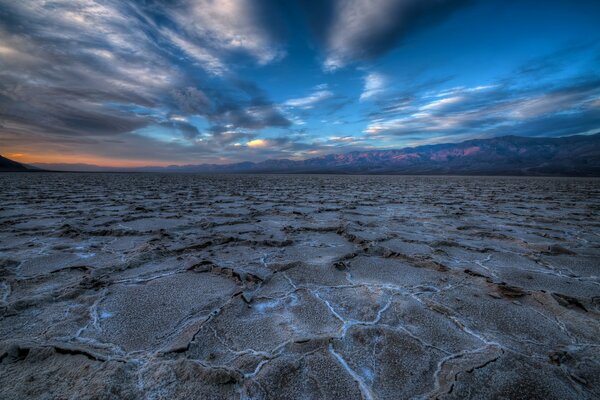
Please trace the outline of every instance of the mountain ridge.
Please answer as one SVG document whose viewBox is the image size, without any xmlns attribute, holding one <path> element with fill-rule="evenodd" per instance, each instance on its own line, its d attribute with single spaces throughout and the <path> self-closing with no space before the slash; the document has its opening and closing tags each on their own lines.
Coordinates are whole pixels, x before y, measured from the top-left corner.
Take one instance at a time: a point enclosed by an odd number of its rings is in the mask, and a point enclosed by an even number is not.
<svg viewBox="0 0 600 400">
<path fill-rule="evenodd" d="M 229 164 L 195 164 L 158 167 L 117 168 L 88 165 L 78 165 L 88 171 L 109 172 L 185 172 L 212 173 L 328 173 L 351 174 L 402 174 L 421 175 L 432 174 L 451 175 L 552 175 L 579 176 L 600 176 L 600 134 L 578 135 L 554 138 L 542 137 L 525 137 L 512 135 L 483 139 L 472 139 L 456 143 L 433 144 L 397 149 L 356 151 L 338 154 L 329 154 L 303 160 L 277 159 L 269 159 L 259 162 L 244 162 Z M 68 168 L 68 164 L 33 164 L 33 166 L 48 169 Z"/>
<path fill-rule="evenodd" d="M 37 168 L 30 168 L 20 163 L 10 159 L 4 157 L 0 155 L 0 172 L 32 172 L 37 170 Z"/>
</svg>

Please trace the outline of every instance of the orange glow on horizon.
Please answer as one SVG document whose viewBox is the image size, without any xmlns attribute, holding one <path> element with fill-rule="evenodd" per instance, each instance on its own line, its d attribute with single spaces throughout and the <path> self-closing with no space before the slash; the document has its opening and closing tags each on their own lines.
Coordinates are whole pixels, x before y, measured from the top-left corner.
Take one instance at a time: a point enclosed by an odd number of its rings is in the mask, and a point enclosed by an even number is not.
<svg viewBox="0 0 600 400">
<path fill-rule="evenodd" d="M 3 155 L 10 159 L 14 159 L 20 163 L 31 164 L 39 163 L 50 164 L 87 164 L 105 167 L 133 167 L 156 166 L 163 166 L 187 164 L 180 161 L 130 160 L 125 160 L 106 158 L 90 155 L 39 154 L 15 152 L 8 152 Z"/>
</svg>

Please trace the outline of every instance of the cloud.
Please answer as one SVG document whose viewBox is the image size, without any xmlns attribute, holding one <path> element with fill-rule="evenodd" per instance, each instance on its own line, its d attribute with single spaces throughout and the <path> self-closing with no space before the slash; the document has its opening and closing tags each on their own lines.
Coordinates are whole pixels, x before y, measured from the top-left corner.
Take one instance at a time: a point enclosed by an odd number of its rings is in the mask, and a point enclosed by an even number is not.
<svg viewBox="0 0 600 400">
<path fill-rule="evenodd" d="M 177 2 L 175 6 L 170 8 L 168 13 L 176 24 L 186 32 L 189 40 L 176 36 L 172 36 L 178 46 L 201 62 L 206 61 L 208 57 L 204 47 L 230 52 L 241 52 L 249 55 L 261 64 L 267 64 L 283 56 L 283 51 L 277 40 L 277 35 L 266 27 L 274 25 L 271 20 L 265 22 L 264 17 L 272 13 L 273 7 L 268 7 L 268 3 L 258 0 L 186 0 Z M 192 42 L 202 43 L 202 47 L 196 46 Z M 218 71 L 222 66 L 217 64 Z"/>
<path fill-rule="evenodd" d="M 210 120 L 215 120 L 223 124 L 230 124 L 237 127 L 252 129 L 256 130 L 268 127 L 287 127 L 291 125 L 291 122 L 281 114 L 281 112 L 270 104 L 256 105 L 240 108 L 232 108 L 220 113 L 210 116 Z"/>
<path fill-rule="evenodd" d="M 326 90 L 326 86 L 319 86 L 316 91 L 305 97 L 292 99 L 285 101 L 284 105 L 291 107 L 296 107 L 300 108 L 309 109 L 315 106 L 316 104 L 326 100 L 330 99 L 335 96 L 330 90 Z"/>
<path fill-rule="evenodd" d="M 382 55 L 394 47 L 407 35 L 422 27 L 438 22 L 469 2 L 465 0 L 335 0 L 325 5 L 315 6 L 315 2 L 311 1 L 306 2 L 307 14 L 317 37 L 325 49 L 325 58 L 323 66 L 326 70 L 333 71 L 355 61 L 367 60 Z"/>
<path fill-rule="evenodd" d="M 211 88 L 185 87 L 171 90 L 170 94 L 172 101 L 171 107 L 183 114 L 203 117 L 214 126 L 211 131 L 217 132 L 229 129 L 228 127 L 258 130 L 269 127 L 277 127 L 284 128 L 289 127 L 292 123 L 277 106 L 267 99 L 265 93 L 250 82 L 244 81 L 235 81 L 234 87 L 225 92 L 217 88 Z"/>
<path fill-rule="evenodd" d="M 198 62 L 201 67 L 211 74 L 220 76 L 225 74 L 229 71 L 225 64 L 213 51 L 194 44 L 193 42 L 170 30 L 164 30 L 163 35 L 179 48 L 187 55 L 197 62 Z"/>
<path fill-rule="evenodd" d="M 380 94 L 384 91 L 387 80 L 383 74 L 372 72 L 367 74 L 365 78 L 364 88 L 362 93 L 360 97 L 360 101 L 364 101 L 369 99 L 375 97 Z"/>
<path fill-rule="evenodd" d="M 247 146 L 253 148 L 263 148 L 268 146 L 269 145 L 269 141 L 264 139 L 255 139 L 246 143 Z"/>
<path fill-rule="evenodd" d="M 190 140 L 197 138 L 200 133 L 197 127 L 188 123 L 184 121 L 174 120 L 170 120 L 172 121 L 164 122 L 160 123 L 161 126 L 169 128 L 180 132 L 185 139 Z"/>
<path fill-rule="evenodd" d="M 407 136 L 427 138 L 437 136 L 488 136 L 512 134 L 528 136 L 557 136 L 569 134 L 585 133 L 594 128 L 600 117 L 600 110 L 595 105 L 600 93 L 600 77 L 590 76 L 583 76 L 578 79 L 570 79 L 556 83 L 556 87 L 549 90 L 546 85 L 530 86 L 509 86 L 505 84 L 484 85 L 472 88 L 455 88 L 434 94 L 427 93 L 404 102 L 403 107 L 389 108 L 373 115 L 371 120 L 363 132 L 371 137 Z"/>
<path fill-rule="evenodd" d="M 195 87 L 190 86 L 185 88 L 171 90 L 171 95 L 175 102 L 179 110 L 183 111 L 185 113 L 195 115 L 203 115 L 209 112 L 211 108 L 211 102 L 208 96 L 201 90 Z"/>
<path fill-rule="evenodd" d="M 100 153 L 103 145 L 144 141 L 145 148 L 155 142 L 161 150 L 169 136 L 187 146 L 182 158 L 193 144 L 202 155 L 204 146 L 213 145 L 215 152 L 227 145 L 228 137 L 252 137 L 255 131 L 270 127 L 286 128 L 292 124 L 255 84 L 238 79 L 228 65 L 228 58 L 242 52 L 259 64 L 273 61 L 281 54 L 274 37 L 250 3 L 173 1 L 168 7 L 163 3 L 151 1 L 136 3 L 116 1 L 69 0 L 14 2 L 0 0 L 3 17 L 0 21 L 0 115 L 2 136 L 13 143 L 35 140 L 46 143 L 53 137 L 54 148 L 78 148 L 83 154 Z M 187 117 L 199 117 L 215 127 L 202 133 Z M 178 18 L 190 17 L 188 26 L 180 26 Z M 193 20 L 204 6 L 206 13 Z M 134 156 L 138 151 L 130 147 L 129 152 Z"/>
<path fill-rule="evenodd" d="M 583 132 L 597 125 L 600 96 L 596 64 L 583 68 L 580 55 L 587 45 L 536 59 L 503 78 L 466 87 L 450 85 L 455 76 L 443 77 L 420 83 L 411 76 L 382 75 L 383 66 L 364 65 L 324 76 L 321 68 L 311 68 L 314 46 L 299 52 L 289 63 L 286 57 L 286 31 L 295 35 L 288 49 L 302 47 L 305 32 L 293 14 L 296 4 L 310 10 L 308 19 L 322 49 L 323 61 L 332 69 L 374 59 L 391 50 L 417 30 L 441 20 L 469 2 L 454 0 L 306 0 L 293 5 L 275 0 L 147 0 L 143 1 L 97 0 L 40 0 L 18 1 L 0 0 L 0 143 L 11 152 L 28 155 L 33 151 L 58 155 L 182 162 L 237 160 L 260 160 L 266 157 L 294 157 L 401 143 L 407 137 L 424 140 L 503 134 L 554 135 Z M 281 71 L 296 73 L 297 62 L 306 67 L 297 81 L 277 87 L 285 76 Z M 300 85 L 317 79 L 330 82 L 290 94 Z M 275 102 L 253 79 L 261 79 L 281 101 Z M 590 76 L 567 76 L 558 72 L 565 69 L 587 71 Z M 358 99 L 352 94 L 362 89 Z"/>
<path fill-rule="evenodd" d="M 15 131 L 40 130 L 66 135 L 82 134 L 113 135 L 133 130 L 153 121 L 150 117 L 131 114 L 107 106 L 108 102 L 153 106 L 159 102 L 160 93 L 180 78 L 177 70 L 169 72 L 169 61 L 153 50 L 154 44 L 147 36 L 143 24 L 124 9 L 120 2 L 108 1 L 100 4 L 90 1 L 55 1 L 50 5 L 40 1 L 7 3 L 3 5 L 5 16 L 0 24 L 0 40 L 7 49 L 7 56 L 0 58 L 0 112 L 9 127 Z"/>
<path fill-rule="evenodd" d="M 457 103 L 463 100 L 463 96 L 455 95 L 457 96 L 446 97 L 433 101 L 422 106 L 420 108 L 421 111 L 430 110 L 441 109 L 448 105 L 452 104 Z"/>
</svg>

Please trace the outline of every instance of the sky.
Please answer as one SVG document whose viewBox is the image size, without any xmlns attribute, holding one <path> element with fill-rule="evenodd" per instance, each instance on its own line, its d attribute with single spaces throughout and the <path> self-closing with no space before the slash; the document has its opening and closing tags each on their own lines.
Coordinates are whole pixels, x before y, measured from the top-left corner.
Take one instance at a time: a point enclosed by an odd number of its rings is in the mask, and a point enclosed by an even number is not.
<svg viewBox="0 0 600 400">
<path fill-rule="evenodd" d="M 273 0 L 0 0 L 0 154 L 24 163 L 85 163 L 108 166 L 129 166 L 242 162 L 279 158 L 302 159 L 326 154 L 402 147 L 508 135 L 552 137 L 600 132 L 600 1 L 594 0 Z"/>
</svg>

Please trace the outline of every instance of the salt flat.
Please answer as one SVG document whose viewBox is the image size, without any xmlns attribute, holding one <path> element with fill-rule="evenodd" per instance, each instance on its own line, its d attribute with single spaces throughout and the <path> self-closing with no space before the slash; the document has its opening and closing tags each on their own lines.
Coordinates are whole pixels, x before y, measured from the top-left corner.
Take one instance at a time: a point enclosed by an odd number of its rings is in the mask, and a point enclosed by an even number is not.
<svg viewBox="0 0 600 400">
<path fill-rule="evenodd" d="M 556 178 L 350 176 L 232 176 L 145 174 L 5 174 L 0 174 L 0 398 L 145 399 L 312 399 L 493 398 L 562 399 L 599 398 L 600 390 L 600 180 Z"/>
</svg>

